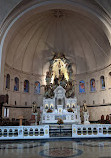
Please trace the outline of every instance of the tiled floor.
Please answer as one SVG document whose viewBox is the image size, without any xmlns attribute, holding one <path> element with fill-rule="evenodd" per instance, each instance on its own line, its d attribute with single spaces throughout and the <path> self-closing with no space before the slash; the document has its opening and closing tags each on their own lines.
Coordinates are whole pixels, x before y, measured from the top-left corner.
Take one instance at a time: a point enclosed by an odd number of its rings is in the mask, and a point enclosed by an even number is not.
<svg viewBox="0 0 111 158">
<path fill-rule="evenodd" d="M 76 140 L 72 139 L 68 140 L 64 139 L 65 140 L 61 139 L 62 140 L 41 141 L 37 141 L 39 140 L 33 141 L 28 141 L 4 142 L 0 142 L 0 158 L 41 158 L 71 158 L 75 157 L 80 158 L 111 158 L 111 139 L 107 139 L 81 140 Z"/>
</svg>

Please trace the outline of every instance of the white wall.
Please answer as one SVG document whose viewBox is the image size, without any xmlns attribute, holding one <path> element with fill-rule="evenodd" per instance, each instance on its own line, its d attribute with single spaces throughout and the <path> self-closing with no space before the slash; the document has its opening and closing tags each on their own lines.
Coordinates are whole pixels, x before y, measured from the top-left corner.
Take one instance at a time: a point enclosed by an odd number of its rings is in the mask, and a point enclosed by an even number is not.
<svg viewBox="0 0 111 158">
<path fill-rule="evenodd" d="M 87 74 L 76 75 L 76 92 L 75 94 L 80 105 L 83 105 L 83 101 L 86 100 L 90 114 L 90 120 L 99 120 L 102 114 L 106 115 L 111 113 L 111 106 L 110 108 L 111 100 L 111 77 L 109 74 L 110 71 L 111 73 L 111 67 L 109 67 L 101 71 L 100 69 L 100 71 Z M 43 88 L 41 88 L 41 93 L 39 94 L 34 94 L 34 83 L 35 81 L 39 81 L 41 85 L 44 84 L 44 76 L 38 76 L 40 75 L 33 76 L 35 75 L 26 74 L 16 70 L 12 69 L 5 65 L 4 87 L 4 94 L 8 94 L 9 96 L 9 105 L 15 105 L 15 100 L 17 103 L 16 107 L 17 106 L 24 106 L 25 104 L 25 102 L 27 102 L 27 106 L 31 106 L 33 101 L 36 101 L 39 107 L 40 106 L 42 105 L 43 94 L 44 92 Z M 14 79 L 15 77 L 19 77 L 20 85 L 19 84 L 20 89 L 21 90 L 17 92 L 13 90 L 14 86 Z M 25 79 L 28 79 L 30 83 L 30 88 L 29 93 L 25 93 L 23 90 L 24 82 Z M 85 93 L 81 94 L 80 92 L 79 94 L 79 81 L 80 81 L 83 80 L 85 81 Z M 94 78 L 96 82 L 96 90 L 95 92 L 91 92 L 90 89 L 90 79 L 93 78 Z M 11 86 L 9 90 L 5 88 L 6 86 L 6 74 L 8 74 L 9 72 L 11 79 Z M 100 84 L 100 77 L 103 75 L 105 78 L 105 83 L 106 87 L 105 90 L 102 90 Z M 105 103 L 103 103 L 103 98 L 105 101 Z M 95 102 L 93 105 L 93 101 Z"/>
</svg>

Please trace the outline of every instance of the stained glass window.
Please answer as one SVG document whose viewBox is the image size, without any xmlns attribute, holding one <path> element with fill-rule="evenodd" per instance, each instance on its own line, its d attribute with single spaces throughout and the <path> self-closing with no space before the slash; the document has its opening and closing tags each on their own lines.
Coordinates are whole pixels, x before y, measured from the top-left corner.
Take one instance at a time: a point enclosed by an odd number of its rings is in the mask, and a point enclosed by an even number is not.
<svg viewBox="0 0 111 158">
<path fill-rule="evenodd" d="M 14 91 L 19 91 L 19 78 L 15 77 L 14 82 Z"/>
<path fill-rule="evenodd" d="M 36 81 L 34 85 L 34 93 L 36 94 L 40 94 L 40 82 Z"/>
<path fill-rule="evenodd" d="M 105 89 L 105 80 L 104 76 L 101 76 L 100 79 L 101 89 Z"/>
<path fill-rule="evenodd" d="M 9 89 L 10 89 L 10 76 L 11 75 L 7 74 L 6 79 L 6 88 Z"/>
<path fill-rule="evenodd" d="M 24 82 L 24 92 L 29 92 L 29 82 L 30 81 L 26 80 Z"/>
<path fill-rule="evenodd" d="M 90 82 L 90 88 L 91 92 L 92 92 L 96 91 L 95 80 L 96 79 L 91 79 Z"/>
<path fill-rule="evenodd" d="M 79 93 L 85 93 L 85 83 L 82 79 L 79 83 Z"/>
</svg>

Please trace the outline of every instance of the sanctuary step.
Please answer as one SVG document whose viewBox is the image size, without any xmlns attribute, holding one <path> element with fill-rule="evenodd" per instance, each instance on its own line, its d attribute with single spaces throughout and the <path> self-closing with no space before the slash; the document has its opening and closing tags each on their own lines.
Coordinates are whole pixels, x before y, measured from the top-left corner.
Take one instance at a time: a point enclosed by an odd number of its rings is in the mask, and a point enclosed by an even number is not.
<svg viewBox="0 0 111 158">
<path fill-rule="evenodd" d="M 50 137 L 72 137 L 72 126 L 70 125 L 59 125 L 55 124 L 57 125 L 50 125 L 49 128 L 49 133 Z"/>
</svg>

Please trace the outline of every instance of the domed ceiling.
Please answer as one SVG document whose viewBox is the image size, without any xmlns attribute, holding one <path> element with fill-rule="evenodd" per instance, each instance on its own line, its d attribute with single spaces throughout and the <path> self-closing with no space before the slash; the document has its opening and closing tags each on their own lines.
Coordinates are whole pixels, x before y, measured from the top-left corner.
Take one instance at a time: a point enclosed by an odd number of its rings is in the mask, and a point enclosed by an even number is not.
<svg viewBox="0 0 111 158">
<path fill-rule="evenodd" d="M 96 22 L 89 18 L 83 15 L 76 12 L 65 10 L 59 10 L 54 9 L 54 10 L 45 11 L 45 12 L 33 15 L 29 18 L 24 20 L 19 26 L 16 30 L 11 37 L 10 41 L 7 48 L 6 63 L 8 65 L 11 67 L 24 72 L 42 75 L 44 67 L 47 63 L 52 57 L 54 52 L 60 52 L 64 53 L 67 58 L 71 61 L 76 69 L 76 73 L 78 74 L 97 70 L 103 68 L 107 66 L 111 63 L 110 59 L 111 55 L 110 46 L 108 39 L 103 31 Z"/>
</svg>

